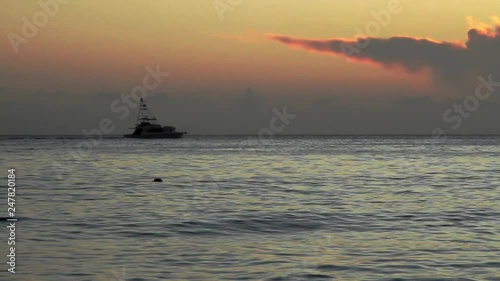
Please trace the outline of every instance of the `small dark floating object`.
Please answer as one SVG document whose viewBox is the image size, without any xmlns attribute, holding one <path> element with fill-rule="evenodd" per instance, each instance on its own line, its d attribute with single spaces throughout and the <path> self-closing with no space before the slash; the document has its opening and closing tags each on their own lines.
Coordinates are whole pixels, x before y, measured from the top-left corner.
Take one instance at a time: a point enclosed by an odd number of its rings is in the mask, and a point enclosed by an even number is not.
<svg viewBox="0 0 500 281">
<path fill-rule="evenodd" d="M 152 181 L 155 182 L 162 182 L 162 179 L 158 178 L 156 178 Z"/>
</svg>

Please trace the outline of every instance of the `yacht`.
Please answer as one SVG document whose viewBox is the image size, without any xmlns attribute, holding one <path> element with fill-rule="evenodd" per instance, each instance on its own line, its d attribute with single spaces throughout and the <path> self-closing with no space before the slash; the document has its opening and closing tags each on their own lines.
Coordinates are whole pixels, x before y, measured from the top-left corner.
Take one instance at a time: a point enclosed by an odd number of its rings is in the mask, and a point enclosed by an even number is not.
<svg viewBox="0 0 500 281">
<path fill-rule="evenodd" d="M 137 116 L 137 120 L 134 128 L 134 132 L 131 134 L 125 134 L 124 137 L 127 138 L 181 138 L 188 133 L 176 131 L 176 128 L 171 126 L 161 126 L 158 122 L 156 118 L 146 105 L 143 98 L 141 98 L 140 103 L 139 111 Z"/>
</svg>

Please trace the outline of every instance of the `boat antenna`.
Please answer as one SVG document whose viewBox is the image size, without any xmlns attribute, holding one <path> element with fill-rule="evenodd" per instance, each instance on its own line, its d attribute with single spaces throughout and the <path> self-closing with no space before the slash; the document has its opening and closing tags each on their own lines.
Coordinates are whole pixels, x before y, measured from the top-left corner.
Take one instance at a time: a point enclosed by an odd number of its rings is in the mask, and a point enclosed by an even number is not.
<svg viewBox="0 0 500 281">
<path fill-rule="evenodd" d="M 140 124 L 139 120 L 140 121 L 155 121 L 157 120 L 153 113 L 149 109 L 145 103 L 143 98 L 141 98 L 140 101 L 140 106 L 137 117 L 137 124 Z"/>
<path fill-rule="evenodd" d="M 139 124 L 140 115 L 141 115 L 142 106 L 144 102 L 143 98 L 141 98 L 140 101 L 139 109 L 138 111 L 136 123 Z"/>
</svg>

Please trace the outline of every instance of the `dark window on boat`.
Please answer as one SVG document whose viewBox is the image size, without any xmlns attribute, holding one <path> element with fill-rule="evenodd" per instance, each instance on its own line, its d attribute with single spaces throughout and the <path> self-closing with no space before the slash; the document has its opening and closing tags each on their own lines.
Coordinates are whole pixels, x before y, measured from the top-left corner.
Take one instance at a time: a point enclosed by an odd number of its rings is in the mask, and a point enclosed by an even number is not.
<svg viewBox="0 0 500 281">
<path fill-rule="evenodd" d="M 157 128 L 155 129 L 150 129 L 146 131 L 148 132 L 163 132 L 165 131 L 161 128 Z"/>
<path fill-rule="evenodd" d="M 136 129 L 133 134 L 134 135 L 140 135 L 142 133 L 142 129 Z"/>
</svg>

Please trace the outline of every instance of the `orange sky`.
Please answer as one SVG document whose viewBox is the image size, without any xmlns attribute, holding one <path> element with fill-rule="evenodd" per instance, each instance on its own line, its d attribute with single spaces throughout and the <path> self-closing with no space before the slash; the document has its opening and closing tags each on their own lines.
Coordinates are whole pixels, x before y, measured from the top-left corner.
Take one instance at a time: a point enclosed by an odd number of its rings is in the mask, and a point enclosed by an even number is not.
<svg viewBox="0 0 500 281">
<path fill-rule="evenodd" d="M 60 7 L 59 12 L 26 44 L 19 45 L 19 54 L 15 54 L 5 36 L 1 46 L 1 58 L 11 71 L 3 76 L 12 88 L 53 91 L 73 89 L 76 95 L 105 90 L 117 90 L 140 78 L 146 65 L 159 64 L 173 76 L 167 88 L 174 91 L 195 92 L 207 89 L 214 91 L 243 88 L 251 84 L 271 94 L 285 81 L 305 89 L 311 84 L 332 87 L 351 85 L 355 88 L 361 81 L 364 86 L 394 83 L 416 86 L 426 85 L 427 75 L 411 75 L 383 70 L 376 66 L 349 62 L 344 59 L 288 49 L 265 38 L 265 34 L 271 33 L 308 38 L 353 38 L 357 35 L 356 28 L 364 30 L 368 23 L 374 21 L 372 13 L 387 9 L 389 0 L 354 0 L 350 1 L 336 0 L 296 1 L 284 0 L 244 0 L 220 18 L 211 0 L 203 1 L 150 0 L 145 2 L 114 0 L 101 1 L 90 0 L 86 1 L 72 1 Z M 487 21 L 493 9 L 500 6 L 500 1 L 490 0 L 481 2 L 465 0 L 460 1 L 400 0 L 402 12 L 392 16 L 388 25 L 380 30 L 378 37 L 405 35 L 453 41 L 465 39 L 468 24 L 466 18 L 471 16 L 480 21 Z M 4 0 L 0 24 L 2 33 L 21 33 L 22 17 L 30 19 L 40 8 L 37 1 Z"/>
<path fill-rule="evenodd" d="M 82 128 L 91 128 L 99 118 L 110 115 L 109 104 L 122 93 L 128 93 L 141 82 L 146 73 L 145 67 L 160 65 L 162 71 L 171 74 L 148 96 L 160 118 L 194 133 L 254 133 L 266 122 L 273 106 L 288 106 L 302 117 L 290 129 L 290 133 L 396 133 L 428 133 L 443 122 L 443 113 L 457 99 L 461 100 L 473 90 L 477 83 L 476 75 L 467 70 L 497 72 L 495 42 L 482 45 L 480 36 L 476 36 L 476 48 L 468 51 L 466 59 L 452 51 L 433 53 L 408 53 L 400 46 L 394 49 L 411 61 L 425 58 L 425 63 L 416 72 L 378 60 L 360 58 L 356 61 L 327 52 L 311 52 L 314 48 L 295 48 L 268 38 L 269 33 L 295 39 L 310 39 L 327 42 L 344 38 L 352 41 L 364 34 L 378 38 L 379 46 L 383 47 L 388 38 L 407 36 L 464 44 L 471 24 L 480 29 L 499 21 L 490 19 L 500 11 L 499 0 L 317 0 L 152 0 L 144 1 L 122 0 L 1 0 L 0 21 L 0 64 L 0 115 L 5 133 L 80 133 Z M 464 127 L 464 132 L 490 132 L 489 122 L 499 110 L 484 106 L 477 120 Z M 26 36 L 26 21 L 44 21 L 43 15 L 48 20 L 39 26 L 33 36 Z M 54 13 L 47 17 L 39 2 L 48 4 Z M 127 127 L 131 120 L 116 120 L 117 126 Z M 375 16 L 388 13 L 390 18 L 377 22 Z M 14 120 L 21 125 L 12 130 L 10 120 Z M 432 68 L 435 58 L 445 64 Z M 462 77 L 470 78 L 471 84 L 462 84 Z M 223 124 L 215 132 L 212 124 Z M 366 32 L 375 25 L 378 30 Z M 52 124 L 49 130 L 44 124 Z"/>
</svg>

